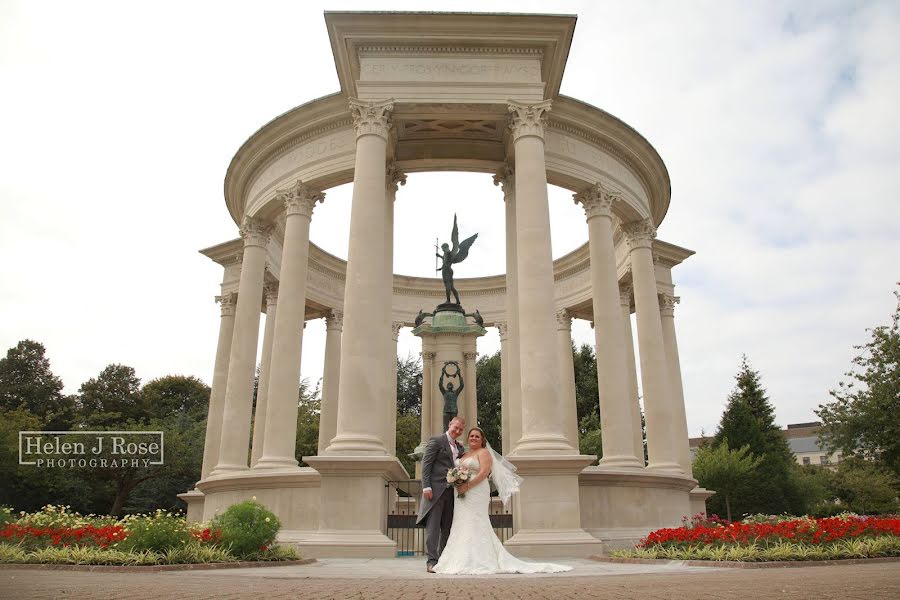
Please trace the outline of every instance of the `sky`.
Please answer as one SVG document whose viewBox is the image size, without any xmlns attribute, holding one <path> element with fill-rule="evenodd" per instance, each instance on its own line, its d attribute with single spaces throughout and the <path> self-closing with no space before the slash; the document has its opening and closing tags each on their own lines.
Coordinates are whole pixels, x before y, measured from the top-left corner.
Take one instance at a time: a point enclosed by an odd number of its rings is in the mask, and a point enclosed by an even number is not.
<svg viewBox="0 0 900 600">
<path fill-rule="evenodd" d="M 169 374 L 192 375 L 210 383 L 220 320 L 216 296 L 222 269 L 197 251 L 238 236 L 226 210 L 222 187 L 226 169 L 237 148 L 264 123 L 295 106 L 339 90 L 323 18 L 323 10 L 444 10 L 576 14 L 579 18 L 560 91 L 614 114 L 646 137 L 664 159 L 671 177 L 673 198 L 658 238 L 697 251 L 673 272 L 677 295 L 676 324 L 690 434 L 714 433 L 743 356 L 759 371 L 780 425 L 816 420 L 814 410 L 829 399 L 870 328 L 890 321 L 900 274 L 900 110 L 900 2 L 659 1 L 613 2 L 269 2 L 0 2 L 0 352 L 27 338 L 44 343 L 53 369 L 71 394 L 110 363 L 130 364 L 144 382 Z M 461 234 L 480 233 L 469 259 L 456 270 L 458 278 L 499 273 L 505 268 L 502 194 L 486 174 L 414 174 L 397 194 L 394 272 L 427 277 L 433 273 L 433 238 L 446 238 L 453 211 L 459 214 Z M 332 253 L 346 258 L 350 186 L 331 189 L 313 216 L 310 239 Z M 553 257 L 560 257 L 588 240 L 584 217 L 566 190 L 550 187 Z M 322 375 L 325 324 L 311 321 L 304 334 L 302 373 L 315 383 Z M 589 324 L 576 320 L 572 333 L 577 344 L 594 343 Z M 398 352 L 419 354 L 418 340 L 403 330 Z M 483 355 L 500 348 L 494 330 L 478 344 Z"/>
</svg>

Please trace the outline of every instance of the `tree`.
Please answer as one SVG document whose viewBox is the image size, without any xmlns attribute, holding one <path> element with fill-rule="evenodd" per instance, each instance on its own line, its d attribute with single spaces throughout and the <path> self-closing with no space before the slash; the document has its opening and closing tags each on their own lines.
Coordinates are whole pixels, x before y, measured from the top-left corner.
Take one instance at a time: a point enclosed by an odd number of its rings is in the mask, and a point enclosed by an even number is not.
<svg viewBox="0 0 900 600">
<path fill-rule="evenodd" d="M 78 404 L 80 417 L 88 428 L 112 428 L 129 421 L 147 422 L 148 415 L 142 400 L 140 385 L 140 381 L 132 367 L 118 364 L 111 364 L 104 368 L 98 376 L 83 383 L 79 390 Z"/>
<path fill-rule="evenodd" d="M 398 414 L 397 418 L 396 437 L 396 447 L 397 457 L 403 465 L 410 477 L 414 477 L 416 461 L 410 455 L 420 443 L 421 419 L 419 416 L 412 414 Z"/>
<path fill-rule="evenodd" d="M 297 459 L 301 466 L 308 466 L 303 460 L 303 456 L 314 456 L 318 454 L 318 444 L 321 404 L 321 389 L 319 383 L 313 388 L 308 379 L 304 378 L 300 383 L 298 394 L 298 409 L 296 443 L 295 450 Z"/>
<path fill-rule="evenodd" d="M 397 407 L 398 415 L 421 415 L 422 365 L 418 358 L 408 354 L 405 359 L 397 358 Z"/>
<path fill-rule="evenodd" d="M 830 391 L 833 401 L 820 405 L 816 413 L 824 423 L 819 436 L 830 452 L 840 450 L 844 456 L 855 456 L 879 461 L 900 476 L 900 405 L 900 291 L 895 291 L 897 305 L 889 325 L 883 325 L 869 330 L 872 336 L 866 344 L 854 347 L 860 352 L 852 361 L 853 367 L 845 374 L 849 381 L 839 381 L 839 388 Z"/>
<path fill-rule="evenodd" d="M 795 477 L 795 463 L 793 455 L 780 429 L 774 422 L 774 410 L 761 385 L 759 373 L 751 368 L 748 359 L 744 356 L 738 373 L 735 377 L 737 384 L 730 396 L 715 437 L 715 446 L 724 443 L 733 451 L 747 446 L 751 454 L 760 459 L 760 463 L 741 489 L 736 491 L 732 499 L 734 512 L 738 514 L 758 513 L 777 514 L 785 512 L 796 514 L 805 512 L 805 504 Z M 724 499 L 715 497 L 710 499 L 710 507 L 723 508 Z"/>
<path fill-rule="evenodd" d="M 721 443 L 713 445 L 704 445 L 698 448 L 693 465 L 693 474 L 701 486 L 713 490 L 723 499 L 726 511 L 726 517 L 730 522 L 732 518 L 731 500 L 745 488 L 752 478 L 753 474 L 760 465 L 761 459 L 753 456 L 747 444 L 736 450 L 729 448 L 728 439 L 723 439 Z"/>
<path fill-rule="evenodd" d="M 14 410 L 23 407 L 31 414 L 39 418 L 40 422 L 39 427 L 49 430 L 65 430 L 70 429 L 74 415 L 75 405 L 74 399 L 63 394 L 63 381 L 52 373 L 45 348 L 41 343 L 26 339 L 21 341 L 14 347 L 9 349 L 5 358 L 0 359 L 0 408 Z"/>
<path fill-rule="evenodd" d="M 602 435 L 598 413 L 592 413 L 579 421 L 579 450 L 582 455 L 596 455 L 598 459 L 602 458 Z"/>
<path fill-rule="evenodd" d="M 851 457 L 839 464 L 831 479 L 830 486 L 831 492 L 843 507 L 859 514 L 886 514 L 898 511 L 898 490 L 900 490 L 900 481 L 891 470 L 856 457 Z"/>
<path fill-rule="evenodd" d="M 143 403 L 148 413 L 159 418 L 164 418 L 175 415 L 186 414 L 195 420 L 207 418 L 209 400 L 211 391 L 210 387 L 196 377 L 177 375 L 169 375 L 151 381 L 144 385 L 142 391 L 142 397 Z"/>
<path fill-rule="evenodd" d="M 599 403 L 603 400 L 599 398 L 599 387 L 595 353 L 593 347 L 588 344 L 584 344 L 577 349 L 573 346 L 573 358 L 575 374 L 576 399 L 577 411 L 577 420 L 579 424 L 592 415 L 596 415 L 596 422 L 599 423 Z"/>
<path fill-rule="evenodd" d="M 476 364 L 478 419 L 477 425 L 483 428 L 488 442 L 500 453 L 503 447 L 501 413 L 502 387 L 501 374 L 502 368 L 500 351 L 492 355 L 479 358 Z M 475 423 L 467 424 L 467 429 L 477 424 Z"/>
</svg>

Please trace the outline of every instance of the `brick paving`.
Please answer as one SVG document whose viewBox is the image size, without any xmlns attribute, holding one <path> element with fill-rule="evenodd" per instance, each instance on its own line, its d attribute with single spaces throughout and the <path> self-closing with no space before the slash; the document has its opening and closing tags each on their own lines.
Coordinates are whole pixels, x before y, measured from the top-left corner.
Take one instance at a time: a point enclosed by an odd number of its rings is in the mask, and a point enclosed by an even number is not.
<svg viewBox="0 0 900 600">
<path fill-rule="evenodd" d="M 900 598 L 900 562 L 842 565 L 785 569 L 756 569 L 752 570 L 693 568 L 678 564 L 645 566 L 606 564 L 596 568 L 587 561 L 560 560 L 576 567 L 574 572 L 554 575 L 457 577 L 411 574 L 410 567 L 402 561 L 374 567 L 387 570 L 382 576 L 373 576 L 372 565 L 359 567 L 352 576 L 347 576 L 343 566 L 353 569 L 353 564 L 322 561 L 314 566 L 224 570 L 145 573 L 111 573 L 6 569 L 0 571 L 0 599 L 134 599 L 157 598 L 235 599 L 248 598 L 263 599 L 304 598 L 321 600 L 383 598 L 402 600 L 421 600 L 467 598 L 486 600 L 511 598 L 560 600 L 589 598 L 692 599 L 721 599 L 752 598 L 756 600 L 792 598 L 851 599 L 879 600 Z"/>
</svg>

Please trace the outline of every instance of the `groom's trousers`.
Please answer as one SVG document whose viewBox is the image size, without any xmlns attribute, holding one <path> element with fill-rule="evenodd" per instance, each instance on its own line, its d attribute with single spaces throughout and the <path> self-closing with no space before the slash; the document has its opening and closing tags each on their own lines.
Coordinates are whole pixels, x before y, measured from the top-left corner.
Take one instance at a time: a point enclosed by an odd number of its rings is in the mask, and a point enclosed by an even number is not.
<svg viewBox="0 0 900 600">
<path fill-rule="evenodd" d="M 454 504 L 454 492 L 452 488 L 446 488 L 439 497 L 435 499 L 432 506 L 428 512 L 425 525 L 425 537 L 427 564 L 431 565 L 436 564 L 447 543 L 453 518 Z"/>
</svg>

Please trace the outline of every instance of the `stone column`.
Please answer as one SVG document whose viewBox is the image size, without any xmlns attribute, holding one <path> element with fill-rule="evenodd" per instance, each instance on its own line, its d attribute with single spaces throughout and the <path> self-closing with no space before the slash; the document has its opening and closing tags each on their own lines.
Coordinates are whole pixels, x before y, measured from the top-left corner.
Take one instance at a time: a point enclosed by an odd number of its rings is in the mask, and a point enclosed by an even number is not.
<svg viewBox="0 0 900 600">
<path fill-rule="evenodd" d="M 244 246 L 232 341 L 230 352 L 218 463 L 210 474 L 214 476 L 248 469 L 253 382 L 255 373 L 259 326 L 267 243 L 271 227 L 257 219 L 247 217 L 244 221 L 240 230 Z"/>
<path fill-rule="evenodd" d="M 332 310 L 325 318 L 326 330 L 325 357 L 323 377 L 318 446 L 318 454 L 322 454 L 336 434 L 337 410 L 339 383 L 341 344 L 341 336 L 343 324 L 343 316 L 341 312 Z"/>
<path fill-rule="evenodd" d="M 644 465 L 643 444 L 643 428 L 641 422 L 641 412 L 637 380 L 636 359 L 634 351 L 633 333 L 631 322 L 631 308 L 632 290 L 631 286 L 621 287 L 620 298 L 625 335 L 626 358 L 628 369 L 629 394 L 632 411 L 632 431 L 635 437 L 634 444 L 635 449 L 639 452 L 638 457 Z"/>
<path fill-rule="evenodd" d="M 634 435 L 632 429 L 632 414 L 627 375 L 625 338 L 622 320 L 613 235 L 612 206 L 619 196 L 599 184 L 575 196 L 575 202 L 583 205 L 588 225 L 597 369 L 599 390 L 603 456 L 600 465 L 619 468 L 635 468 L 643 466 L 643 460 L 639 459 L 640 450 L 634 446 Z"/>
<path fill-rule="evenodd" d="M 509 354 L 508 327 L 506 322 L 499 321 L 495 323 L 500 336 L 501 354 L 501 427 L 502 447 L 501 451 L 503 455 L 508 455 L 510 448 L 509 403 Z"/>
<path fill-rule="evenodd" d="M 528 327 L 519 327 L 518 331 L 522 416 L 522 436 L 512 454 L 578 454 L 564 435 L 560 399 L 560 369 L 556 348 L 547 342 L 555 337 L 554 306 L 554 284 L 544 147 L 544 125 L 551 101 L 530 105 L 509 101 L 508 106 L 512 117 L 511 126 L 515 155 L 517 287 L 519 323 L 528 323 Z"/>
<path fill-rule="evenodd" d="M 389 423 L 390 425 L 388 435 L 389 454 L 396 457 L 396 438 L 397 416 L 397 349 L 399 333 L 404 324 L 401 322 L 392 322 L 392 335 L 391 354 L 392 358 L 389 383 L 392 383 L 391 388 L 391 404 L 392 410 L 389 416 Z"/>
<path fill-rule="evenodd" d="M 662 328 L 667 361 L 669 369 L 671 397 L 674 417 L 671 429 L 678 462 L 685 474 L 692 477 L 692 466 L 689 447 L 682 378 L 680 364 L 674 320 L 674 306 L 680 302 L 680 298 L 669 294 L 662 294 L 660 298 L 660 309 Z"/>
<path fill-rule="evenodd" d="M 422 369 L 423 375 L 421 415 L 421 429 L 420 440 L 422 445 L 427 444 L 431 434 L 431 425 L 433 418 L 433 407 L 432 390 L 434 386 L 432 379 L 433 360 L 436 353 L 429 351 L 421 351 L 423 364 Z"/>
<path fill-rule="evenodd" d="M 379 341 L 387 338 L 391 320 L 391 281 L 385 278 L 387 212 L 386 181 L 385 170 L 392 101 L 378 103 L 350 100 L 350 107 L 357 134 L 351 218 L 344 304 L 344 331 L 342 340 L 337 432 L 325 454 L 364 455 L 385 456 L 387 451 L 384 435 L 391 394 L 387 385 L 388 361 L 392 358 L 386 355 L 387 344 Z"/>
<path fill-rule="evenodd" d="M 324 199 L 322 192 L 310 188 L 298 179 L 292 187 L 277 192 L 277 197 L 284 205 L 286 219 L 280 276 L 279 309 L 276 314 L 272 356 L 272 372 L 269 385 L 269 401 L 267 409 L 263 455 L 257 464 L 257 468 L 272 468 L 297 467 L 296 450 L 296 437 L 303 329 L 305 324 L 306 286 L 309 250 L 309 231 L 314 205 Z"/>
<path fill-rule="evenodd" d="M 220 326 L 211 389 L 206 434 L 204 444 L 204 453 L 201 472 L 201 480 L 206 479 L 218 462 L 218 456 L 221 443 L 225 390 L 227 383 L 230 351 L 234 328 L 236 297 L 234 292 L 215 297 L 221 308 Z"/>
<path fill-rule="evenodd" d="M 507 164 L 494 177 L 494 185 L 501 185 L 504 196 L 505 206 L 506 254 L 506 322 L 507 354 L 502 358 L 506 363 L 505 367 L 507 400 L 504 417 L 507 421 L 507 429 L 503 440 L 507 447 L 504 455 L 514 448 L 522 436 L 522 401 L 519 354 L 519 326 L 516 209 L 515 176 L 513 168 Z"/>
<path fill-rule="evenodd" d="M 466 431 L 478 425 L 477 398 L 476 364 L 477 358 L 477 352 L 473 351 L 465 351 L 463 354 L 466 374 L 465 389 L 466 408 L 465 415 L 467 425 Z"/>
<path fill-rule="evenodd" d="M 266 318 L 264 331 L 262 352 L 254 420 L 251 453 L 251 467 L 255 467 L 263 453 L 268 394 L 271 371 L 272 348 L 274 333 L 278 291 L 278 282 L 265 284 L 264 289 L 266 301 Z"/>
<path fill-rule="evenodd" d="M 656 285 L 656 279 L 652 253 L 652 240 L 656 234 L 655 226 L 648 219 L 624 225 L 625 238 L 629 248 L 636 313 L 642 384 L 647 433 L 648 455 L 648 468 L 676 474 L 683 474 L 670 432 L 675 416 L 670 392 L 669 371 L 664 345 Z"/>
<path fill-rule="evenodd" d="M 572 318 L 569 312 L 564 309 L 556 312 L 557 326 L 557 339 L 560 367 L 561 371 L 560 375 L 561 381 L 560 393 L 562 401 L 563 430 L 566 438 L 574 448 L 579 448 L 578 424 L 576 394 L 574 363 L 572 347 L 571 328 Z"/>
</svg>

